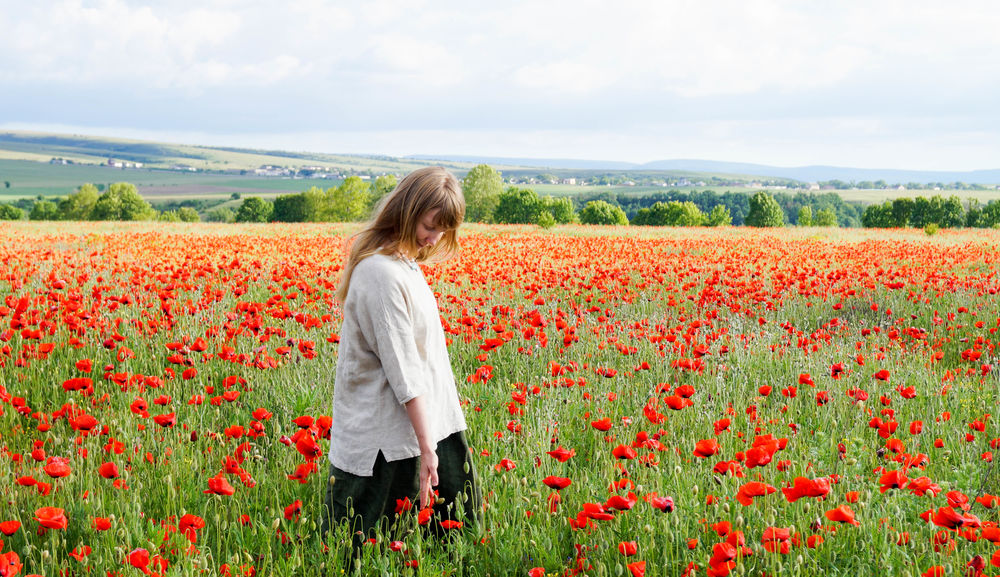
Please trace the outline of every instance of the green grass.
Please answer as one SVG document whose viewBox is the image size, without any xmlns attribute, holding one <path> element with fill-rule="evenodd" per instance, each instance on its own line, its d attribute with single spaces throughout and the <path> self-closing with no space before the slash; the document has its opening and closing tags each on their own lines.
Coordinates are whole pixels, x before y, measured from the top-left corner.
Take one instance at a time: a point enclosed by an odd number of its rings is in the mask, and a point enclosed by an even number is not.
<svg viewBox="0 0 1000 577">
<path fill-rule="evenodd" d="M 337 186 L 340 181 L 332 179 L 301 179 L 262 177 L 206 173 L 192 173 L 152 169 L 120 169 L 103 166 L 75 165 L 58 165 L 20 160 L 0 160 L 0 198 L 13 199 L 22 198 L 67 196 L 84 183 L 107 184 L 118 182 L 129 182 L 136 185 L 141 193 L 152 201 L 191 198 L 212 198 L 227 197 L 234 192 L 272 196 L 285 193 L 301 192 L 313 186 L 324 189 Z M 10 188 L 4 186 L 4 182 L 10 182 Z"/>
</svg>

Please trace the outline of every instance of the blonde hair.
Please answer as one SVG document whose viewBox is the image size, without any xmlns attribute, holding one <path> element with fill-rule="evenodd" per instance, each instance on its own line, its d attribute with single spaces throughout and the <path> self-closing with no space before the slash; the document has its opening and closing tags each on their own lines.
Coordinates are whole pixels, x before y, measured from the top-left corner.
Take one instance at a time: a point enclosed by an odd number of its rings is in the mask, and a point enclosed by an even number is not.
<svg viewBox="0 0 1000 577">
<path fill-rule="evenodd" d="M 395 189 L 383 198 L 374 209 L 373 216 L 364 229 L 354 236 L 335 297 L 343 303 L 346 299 L 354 267 L 365 258 L 378 253 L 390 255 L 400 252 L 416 255 L 415 260 L 421 262 L 444 259 L 456 253 L 458 249 L 456 230 L 463 220 L 465 212 L 465 202 L 459 182 L 448 170 L 438 166 L 420 168 L 408 174 L 399 182 Z M 438 210 L 433 225 L 446 230 L 440 240 L 432 246 L 419 247 L 416 238 L 417 224 L 422 217 L 432 210 Z"/>
</svg>

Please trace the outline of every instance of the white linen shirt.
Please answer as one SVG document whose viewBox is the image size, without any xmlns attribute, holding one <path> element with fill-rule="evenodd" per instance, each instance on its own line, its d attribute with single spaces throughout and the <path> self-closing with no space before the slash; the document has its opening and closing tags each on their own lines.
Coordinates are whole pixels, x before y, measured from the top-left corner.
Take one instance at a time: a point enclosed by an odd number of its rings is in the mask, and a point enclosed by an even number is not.
<svg viewBox="0 0 1000 577">
<path fill-rule="evenodd" d="M 332 465 L 343 471 L 361 476 L 371 476 L 378 452 L 389 462 L 419 456 L 420 448 L 404 404 L 417 396 L 425 396 L 424 406 L 432 444 L 467 428 L 459 401 L 436 300 L 421 271 L 399 258 L 376 254 L 359 261 L 352 272 L 348 294 L 343 305 L 343 316 L 334 389 L 329 459 Z"/>
</svg>

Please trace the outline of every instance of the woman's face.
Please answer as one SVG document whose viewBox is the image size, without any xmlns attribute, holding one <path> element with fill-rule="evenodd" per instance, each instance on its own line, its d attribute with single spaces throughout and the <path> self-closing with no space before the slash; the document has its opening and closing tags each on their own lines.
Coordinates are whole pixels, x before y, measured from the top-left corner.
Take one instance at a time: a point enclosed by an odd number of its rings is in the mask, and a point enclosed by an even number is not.
<svg viewBox="0 0 1000 577">
<path fill-rule="evenodd" d="M 440 209 L 434 209 L 427 212 L 419 218 L 416 228 L 416 243 L 418 249 L 426 247 L 428 248 L 432 247 L 440 240 L 444 233 L 445 229 L 436 224 L 435 220 Z"/>
</svg>

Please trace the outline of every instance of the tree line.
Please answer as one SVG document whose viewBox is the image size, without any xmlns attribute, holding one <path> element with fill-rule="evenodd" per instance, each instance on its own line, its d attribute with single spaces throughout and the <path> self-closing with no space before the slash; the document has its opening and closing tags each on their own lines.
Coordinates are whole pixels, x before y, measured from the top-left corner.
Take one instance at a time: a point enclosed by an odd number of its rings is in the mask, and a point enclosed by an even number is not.
<svg viewBox="0 0 1000 577">
<path fill-rule="evenodd" d="M 539 196 L 533 189 L 505 185 L 500 173 L 484 163 L 469 170 L 462 182 L 467 205 L 466 221 L 473 222 L 539 225 L 543 227 L 574 223 L 605 225 L 673 226 L 730 226 L 779 227 L 788 224 L 803 226 L 888 228 L 893 227 L 1000 227 L 1000 201 L 991 201 L 984 206 L 970 199 L 967 209 L 957 196 L 901 198 L 866 207 L 858 202 L 845 202 L 837 193 L 771 193 L 762 189 L 753 195 L 730 192 L 668 190 L 640 196 L 599 191 L 578 198 Z M 193 206 L 174 205 L 173 209 L 155 210 L 130 183 L 114 183 L 105 188 L 86 183 L 66 198 L 52 200 L 38 199 L 27 210 L 8 204 L 0 204 L 0 219 L 23 219 L 26 213 L 30 220 L 131 220 L 247 222 L 347 222 L 365 220 L 380 200 L 397 186 L 395 175 L 383 175 L 371 182 L 354 175 L 325 191 L 315 186 L 303 192 L 277 196 L 273 201 L 255 196 L 244 198 L 238 207 L 218 206 L 200 212 Z M 237 201 L 241 196 L 235 192 L 231 198 Z"/>
<path fill-rule="evenodd" d="M 867 206 L 861 220 L 866 228 L 901 228 L 906 227 L 925 228 L 932 225 L 942 228 L 968 227 L 973 228 L 991 228 L 1000 226 L 1000 201 L 991 201 L 983 207 L 976 200 L 970 200 L 967 209 L 957 196 L 944 197 L 937 195 L 928 198 L 923 197 L 909 198 L 899 198 L 879 204 Z"/>
</svg>

